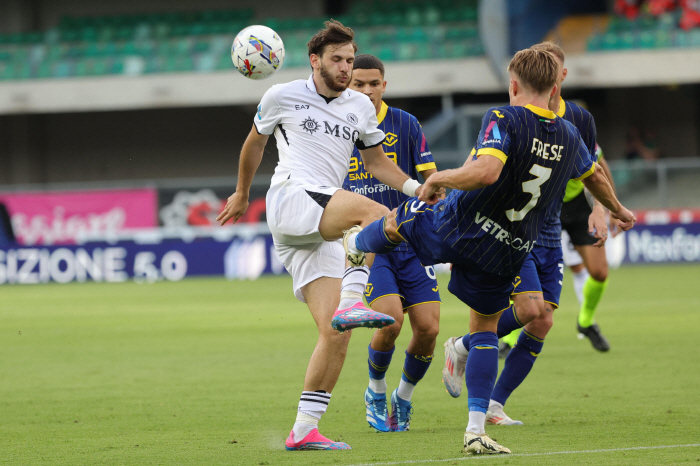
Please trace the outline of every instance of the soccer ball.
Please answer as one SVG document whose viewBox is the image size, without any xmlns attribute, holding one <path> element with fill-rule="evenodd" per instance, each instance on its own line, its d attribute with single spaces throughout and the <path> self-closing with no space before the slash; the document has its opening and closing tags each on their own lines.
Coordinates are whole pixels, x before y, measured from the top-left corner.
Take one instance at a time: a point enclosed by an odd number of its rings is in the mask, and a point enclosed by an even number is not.
<svg viewBox="0 0 700 466">
<path fill-rule="evenodd" d="M 256 25 L 247 27 L 239 32 L 234 40 L 231 51 L 232 61 L 237 70 L 246 77 L 255 80 L 263 79 L 269 76 L 282 66 L 285 55 L 284 45 L 280 37 L 274 30 L 262 25 Z"/>
</svg>

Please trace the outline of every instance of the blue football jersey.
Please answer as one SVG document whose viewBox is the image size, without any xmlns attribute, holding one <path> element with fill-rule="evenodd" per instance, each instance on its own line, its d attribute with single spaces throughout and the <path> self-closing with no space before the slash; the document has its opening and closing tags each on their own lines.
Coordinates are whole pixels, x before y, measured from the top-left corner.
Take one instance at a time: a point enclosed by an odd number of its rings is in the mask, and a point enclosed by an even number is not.
<svg viewBox="0 0 700 466">
<path fill-rule="evenodd" d="M 378 128 L 385 132 L 386 136 L 383 145 L 384 152 L 407 174 L 413 179 L 417 179 L 418 172 L 436 168 L 434 161 L 421 127 L 417 119 L 412 115 L 402 110 L 387 106 L 383 101 L 380 112 L 377 116 L 379 123 Z M 344 184 L 344 189 L 363 195 L 391 209 L 398 207 L 408 196 L 382 183 L 365 170 L 359 151 L 355 148 L 350 163 L 349 172 Z"/>
<path fill-rule="evenodd" d="M 596 128 L 593 116 L 586 110 L 574 103 L 565 101 L 561 99 L 557 116 L 572 123 L 578 130 L 585 145 L 593 159 L 597 161 L 596 150 Z M 554 203 L 550 204 L 543 227 L 537 239 L 537 244 L 546 247 L 553 248 L 557 248 L 561 247 L 561 227 L 560 216 L 564 198 L 564 192 L 561 192 L 561 199 Z M 576 183 L 582 185 L 580 181 L 573 180 L 569 183 Z"/>
<path fill-rule="evenodd" d="M 392 107 L 383 102 L 378 117 L 379 127 L 386 135 L 383 145 L 384 151 L 388 157 L 413 179 L 417 179 L 420 172 L 436 168 L 434 161 L 421 127 L 417 119 L 412 115 L 402 110 Z M 365 170 L 359 151 L 355 147 L 350 163 L 349 172 L 343 185 L 344 189 L 363 195 L 391 209 L 398 207 L 408 196 L 382 183 Z M 404 242 L 397 250 L 407 250 L 408 246 Z"/>
<path fill-rule="evenodd" d="M 567 182 L 571 179 L 582 179 L 592 174 L 595 168 L 594 162 L 576 127 L 548 110 L 529 105 L 523 107 L 504 106 L 491 109 L 484 116 L 476 147 L 476 156 L 490 155 L 498 158 L 505 164 L 498 180 L 490 186 L 469 192 L 454 190 L 434 214 L 434 226 L 443 243 L 442 249 L 449 247 L 455 262 L 477 264 L 482 271 L 504 275 L 510 275 L 518 273 L 527 255 L 536 243 L 552 203 L 560 203 Z"/>
</svg>

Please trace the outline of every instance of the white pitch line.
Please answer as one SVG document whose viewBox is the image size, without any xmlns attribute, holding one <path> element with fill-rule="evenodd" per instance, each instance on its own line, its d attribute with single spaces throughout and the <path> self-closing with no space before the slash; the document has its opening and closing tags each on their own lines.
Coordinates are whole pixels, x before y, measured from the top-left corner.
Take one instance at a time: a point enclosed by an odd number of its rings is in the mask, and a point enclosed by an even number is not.
<svg viewBox="0 0 700 466">
<path fill-rule="evenodd" d="M 581 454 L 645 450 L 663 449 L 700 447 L 700 444 L 685 444 L 683 445 L 670 445 L 642 447 L 634 447 L 610 449 L 583 450 L 577 451 L 561 451 L 555 452 L 533 453 L 499 454 L 493 454 L 474 456 L 464 456 L 455 458 L 443 459 L 414 460 L 390 462 L 370 463 L 363 463 L 348 466 L 379 466 L 409 464 L 434 463 L 456 461 L 494 459 L 498 458 L 503 459 L 514 457 L 524 457 L 541 456 L 560 455 Z"/>
</svg>

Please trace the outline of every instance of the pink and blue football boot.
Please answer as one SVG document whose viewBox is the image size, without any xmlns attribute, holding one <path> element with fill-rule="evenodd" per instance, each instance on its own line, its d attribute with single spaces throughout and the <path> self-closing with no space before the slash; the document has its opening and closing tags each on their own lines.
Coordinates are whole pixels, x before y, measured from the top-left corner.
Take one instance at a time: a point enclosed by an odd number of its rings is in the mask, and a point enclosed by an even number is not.
<svg viewBox="0 0 700 466">
<path fill-rule="evenodd" d="M 359 302 L 349 308 L 345 309 L 337 309 L 334 314 L 331 323 L 333 328 L 341 333 L 347 330 L 363 327 L 370 328 L 382 328 L 394 324 L 396 319 L 388 315 L 374 311 L 367 307 L 361 302 Z"/>
<path fill-rule="evenodd" d="M 350 450 L 351 448 L 348 444 L 341 442 L 335 442 L 323 436 L 319 433 L 317 428 L 314 428 L 305 438 L 298 442 L 294 442 L 293 431 L 291 431 L 289 436 L 285 443 L 285 449 L 289 451 L 310 450 Z"/>
</svg>

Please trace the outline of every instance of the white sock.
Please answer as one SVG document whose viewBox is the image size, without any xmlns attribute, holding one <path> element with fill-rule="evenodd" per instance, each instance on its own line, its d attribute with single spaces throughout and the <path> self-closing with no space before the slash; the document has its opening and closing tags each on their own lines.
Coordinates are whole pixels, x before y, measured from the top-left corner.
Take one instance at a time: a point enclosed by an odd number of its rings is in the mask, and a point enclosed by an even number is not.
<svg viewBox="0 0 700 466">
<path fill-rule="evenodd" d="M 301 440 L 309 434 L 313 429 L 318 427 L 319 420 L 312 416 L 299 412 L 298 412 L 296 420 L 292 430 L 293 430 L 293 438 L 296 443 Z"/>
<path fill-rule="evenodd" d="M 356 248 L 356 239 L 359 232 L 357 233 L 353 233 L 349 235 L 347 245 L 348 243 L 348 252 L 352 254 L 358 254 L 363 252 Z"/>
<path fill-rule="evenodd" d="M 504 406 L 498 402 L 494 400 L 490 400 L 488 410 L 491 411 L 503 411 Z"/>
<path fill-rule="evenodd" d="M 368 281 L 369 273 L 369 269 L 366 265 L 361 267 L 348 267 L 345 271 L 341 287 L 341 299 L 339 305 L 339 309 L 346 309 L 354 305 L 358 302 L 362 302 L 364 292 Z"/>
<path fill-rule="evenodd" d="M 375 379 L 371 378 L 369 380 L 369 389 L 373 391 L 376 394 L 385 394 L 387 390 L 386 378 L 379 379 Z"/>
<path fill-rule="evenodd" d="M 461 337 L 456 340 L 454 345 L 455 349 L 458 354 L 466 359 L 468 355 L 468 350 L 469 349 L 464 346 L 462 338 Z"/>
<path fill-rule="evenodd" d="M 405 381 L 402 376 L 397 392 L 397 396 L 403 400 L 410 401 L 414 390 L 416 385 L 410 383 Z"/>
<path fill-rule="evenodd" d="M 486 413 L 478 411 L 469 411 L 469 421 L 467 426 L 466 431 L 477 434 L 481 434 L 485 433 L 485 427 Z"/>
<path fill-rule="evenodd" d="M 574 290 L 577 297 L 579 303 L 579 307 L 583 306 L 582 305 L 583 299 L 583 288 L 585 283 L 589 276 L 589 272 L 584 268 L 577 273 L 573 273 L 573 280 Z"/>
<path fill-rule="evenodd" d="M 303 391 L 299 401 L 297 418 L 293 428 L 293 438 L 295 442 L 299 442 L 311 432 L 315 428 L 317 428 L 319 420 L 326 411 L 332 394 L 322 391 L 317 392 L 313 391 Z"/>
</svg>

